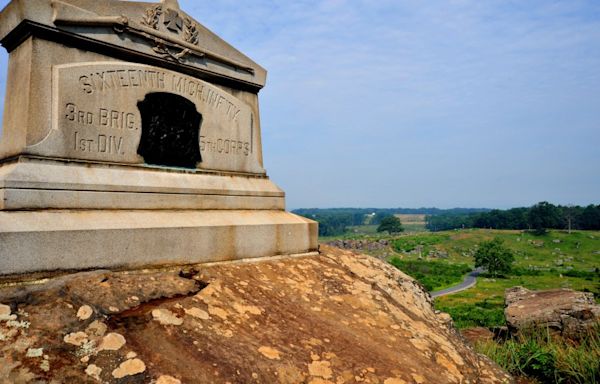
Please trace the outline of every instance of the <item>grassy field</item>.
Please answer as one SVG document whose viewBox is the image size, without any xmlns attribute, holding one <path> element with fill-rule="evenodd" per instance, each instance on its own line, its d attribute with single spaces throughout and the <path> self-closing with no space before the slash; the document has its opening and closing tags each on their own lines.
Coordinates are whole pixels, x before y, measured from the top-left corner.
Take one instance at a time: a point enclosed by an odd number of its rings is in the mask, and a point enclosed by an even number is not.
<svg viewBox="0 0 600 384">
<path fill-rule="evenodd" d="M 455 285 L 463 280 L 465 274 L 471 271 L 471 267 L 466 264 L 453 264 L 442 262 L 431 262 L 420 260 L 402 260 L 397 257 L 392 257 L 389 262 L 394 266 L 418 280 L 430 291 L 443 289 Z"/>
<path fill-rule="evenodd" d="M 570 234 L 560 231 L 551 231 L 544 235 L 538 236 L 520 231 L 468 229 L 462 230 L 420 234 L 413 236 L 400 237 L 396 242 L 398 246 L 396 250 L 405 257 L 414 257 L 415 253 L 403 252 L 402 248 L 403 242 L 424 245 L 426 252 L 433 249 L 448 254 L 447 260 L 452 262 L 467 263 L 472 262 L 472 257 L 479 243 L 498 237 L 502 239 L 505 245 L 515 253 L 516 259 L 515 266 L 530 269 L 548 270 L 553 269 L 567 271 L 571 269 L 584 270 L 590 270 L 600 266 L 600 232 L 594 231 L 574 231 Z"/>
<path fill-rule="evenodd" d="M 531 289 L 541 289 L 568 288 L 581 291 L 585 290 L 594 292 L 598 300 L 600 288 L 600 279 L 597 277 L 589 279 L 577 277 L 569 277 L 550 272 L 535 276 L 510 276 L 506 278 L 493 279 L 484 277 L 479 278 L 476 286 L 468 290 L 451 295 L 435 298 L 435 308 L 450 313 L 458 329 L 476 326 L 484 326 L 489 327 L 504 325 L 504 289 L 516 286 L 521 286 Z"/>
<path fill-rule="evenodd" d="M 452 295 L 436 298 L 435 303 L 437 308 L 450 314 L 459 328 L 474 326 L 495 326 L 503 324 L 504 289 L 519 285 L 531 289 L 567 288 L 594 292 L 598 301 L 600 297 L 600 275 L 597 271 L 600 266 L 600 231 L 574 231 L 570 234 L 562 231 L 551 231 L 544 235 L 538 236 L 520 231 L 468 229 L 433 233 L 429 232 L 407 234 L 391 237 L 379 234 L 355 232 L 344 237 L 374 239 L 387 238 L 392 241 L 391 251 L 373 251 L 374 257 L 384 255 L 401 269 L 424 283 L 428 289 L 436 290 L 445 288 L 463 279 L 456 273 L 458 265 L 467 265 L 473 267 L 473 256 L 480 242 L 499 237 L 515 254 L 514 272 L 507 277 L 494 279 L 484 276 L 479 278 L 476 286 L 466 291 Z M 447 265 L 447 273 L 441 273 Z M 410 264 L 413 260 L 419 264 Z"/>
<path fill-rule="evenodd" d="M 504 278 L 479 277 L 476 287 L 453 295 L 438 297 L 435 301 L 436 308 L 450 314 L 459 328 L 475 326 L 495 326 L 504 325 L 504 289 L 519 285 L 531 289 L 569 288 L 594 292 L 598 301 L 600 297 L 600 275 L 594 271 L 600 267 L 600 232 L 568 232 L 552 231 L 542 236 L 537 236 L 519 231 L 479 230 L 462 230 L 438 233 L 431 233 L 401 238 L 395 241 L 396 248 L 412 242 L 423 245 L 423 255 L 447 255 L 446 260 L 452 264 L 463 263 L 473 265 L 473 255 L 480 242 L 498 237 L 504 240 L 504 244 L 515 253 L 514 273 Z M 413 253 L 401 252 L 405 258 L 419 258 Z M 430 259 L 434 257 L 424 256 Z"/>
<path fill-rule="evenodd" d="M 387 233 L 377 233 L 377 229 L 378 225 L 360 225 L 358 226 L 347 226 L 347 232 L 341 235 L 333 236 L 321 236 L 318 241 L 326 242 L 338 239 L 362 239 L 367 238 L 372 239 L 391 238 Z M 402 224 L 404 231 L 403 236 L 426 232 L 424 224 L 416 223 L 405 223 L 403 220 Z"/>
</svg>

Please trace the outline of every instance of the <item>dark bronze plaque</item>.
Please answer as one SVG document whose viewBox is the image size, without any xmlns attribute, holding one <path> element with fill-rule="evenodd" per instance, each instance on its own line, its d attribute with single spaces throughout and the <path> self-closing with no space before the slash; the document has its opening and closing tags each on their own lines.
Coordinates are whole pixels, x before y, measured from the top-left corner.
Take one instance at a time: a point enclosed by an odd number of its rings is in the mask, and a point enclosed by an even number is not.
<svg viewBox="0 0 600 384">
<path fill-rule="evenodd" d="M 199 147 L 199 133 L 202 120 L 202 114 L 198 113 L 193 103 L 181 96 L 169 93 L 149 93 L 138 105 L 142 119 L 142 133 L 140 143 L 137 151 L 144 159 L 147 164 L 193 168 L 202 160 Z"/>
</svg>

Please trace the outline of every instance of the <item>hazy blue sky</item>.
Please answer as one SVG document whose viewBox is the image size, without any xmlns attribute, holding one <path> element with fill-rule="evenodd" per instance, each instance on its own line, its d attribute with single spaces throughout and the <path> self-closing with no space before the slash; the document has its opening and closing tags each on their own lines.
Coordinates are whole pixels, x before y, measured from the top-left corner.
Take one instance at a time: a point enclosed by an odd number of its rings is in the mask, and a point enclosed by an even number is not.
<svg viewBox="0 0 600 384">
<path fill-rule="evenodd" d="M 192 16 L 269 70 L 267 86 L 260 94 L 265 166 L 271 178 L 287 192 L 288 208 L 350 206 L 389 207 L 507 207 L 529 205 L 542 200 L 565 204 L 600 203 L 600 1 L 420 0 L 358 0 L 298 1 L 180 0 L 180 5 Z M 0 89 L 5 89 L 6 52 L 0 56 Z"/>
</svg>

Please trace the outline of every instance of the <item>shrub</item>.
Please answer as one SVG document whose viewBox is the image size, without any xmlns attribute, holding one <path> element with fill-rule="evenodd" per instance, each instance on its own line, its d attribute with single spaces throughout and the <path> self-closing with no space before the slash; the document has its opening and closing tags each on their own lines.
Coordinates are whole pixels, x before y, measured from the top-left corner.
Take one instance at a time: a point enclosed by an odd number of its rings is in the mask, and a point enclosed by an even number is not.
<svg viewBox="0 0 600 384">
<path fill-rule="evenodd" d="M 537 269 L 518 267 L 512 267 L 511 274 L 511 275 L 516 276 L 538 276 L 542 275 L 542 271 L 541 271 Z"/>
<path fill-rule="evenodd" d="M 504 246 L 502 239 L 496 238 L 489 241 L 485 241 L 481 243 L 475 254 L 475 267 L 484 267 L 494 277 L 500 274 L 506 274 L 510 272 L 512 264 L 514 261 L 514 256 L 511 250 Z"/>
<path fill-rule="evenodd" d="M 470 327 L 493 327 L 505 325 L 504 308 L 503 303 L 495 303 L 485 300 L 472 304 L 461 304 L 450 307 L 436 306 L 436 309 L 446 312 L 451 316 L 456 326 L 460 329 Z"/>
<path fill-rule="evenodd" d="M 447 238 L 447 236 L 429 235 L 418 235 L 420 236 L 403 237 L 394 240 L 392 243 L 393 248 L 398 252 L 410 252 L 416 249 L 417 246 L 424 246 L 424 252 L 428 251 L 428 246 L 430 246 L 439 243 L 443 240 Z"/>
<path fill-rule="evenodd" d="M 467 264 L 452 264 L 444 262 L 416 260 L 402 260 L 397 257 L 390 259 L 391 264 L 417 280 L 429 291 L 442 288 L 460 283 L 463 279 L 465 274 L 472 270 Z"/>
<path fill-rule="evenodd" d="M 514 339 L 508 340 L 500 344 L 494 341 L 479 341 L 475 346 L 478 352 L 485 354 L 513 375 L 527 376 L 545 383 L 598 383 L 600 379 L 600 325 L 578 342 L 570 341 L 550 334 L 548 330 L 540 329 L 523 332 Z"/>
<path fill-rule="evenodd" d="M 589 279 L 600 278 L 600 273 L 597 268 L 593 271 L 588 271 L 578 270 L 572 269 L 574 270 L 569 270 L 563 273 L 564 276 L 575 277 Z"/>
</svg>

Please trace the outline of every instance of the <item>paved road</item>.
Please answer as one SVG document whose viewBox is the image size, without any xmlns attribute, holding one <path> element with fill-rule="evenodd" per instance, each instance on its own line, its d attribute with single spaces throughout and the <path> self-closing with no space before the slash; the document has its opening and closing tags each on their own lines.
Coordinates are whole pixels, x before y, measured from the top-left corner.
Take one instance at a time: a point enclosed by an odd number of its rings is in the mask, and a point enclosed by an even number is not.
<svg viewBox="0 0 600 384">
<path fill-rule="evenodd" d="M 463 282 L 455 286 L 450 287 L 443 290 L 432 292 L 430 293 L 433 298 L 437 297 L 456 293 L 470 288 L 476 284 L 476 279 L 479 274 L 484 270 L 481 268 L 477 268 L 465 276 Z"/>
</svg>

